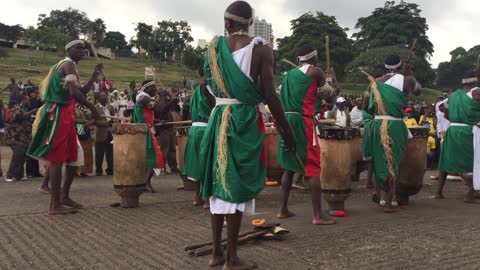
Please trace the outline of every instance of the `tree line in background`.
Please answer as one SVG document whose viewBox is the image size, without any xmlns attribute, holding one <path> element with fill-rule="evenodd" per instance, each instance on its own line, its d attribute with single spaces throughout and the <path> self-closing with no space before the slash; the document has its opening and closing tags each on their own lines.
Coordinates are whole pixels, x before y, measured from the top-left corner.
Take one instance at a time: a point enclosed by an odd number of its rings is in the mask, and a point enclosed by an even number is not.
<svg viewBox="0 0 480 270">
<path fill-rule="evenodd" d="M 383 60 L 388 54 L 396 54 L 404 57 L 409 54 L 409 48 L 416 38 L 417 42 L 411 62 L 416 76 L 423 85 L 447 89 L 458 87 L 459 78 L 469 69 L 473 67 L 480 53 L 480 45 L 468 50 L 460 47 L 451 52 L 452 57 L 450 61 L 441 63 L 436 71 L 432 69 L 428 61 L 434 52 L 434 47 L 426 34 L 429 28 L 426 19 L 422 17 L 419 5 L 402 1 L 397 4 L 393 1 L 387 1 L 383 7 L 376 8 L 369 16 L 359 18 L 355 26 L 356 32 L 349 38 L 349 29 L 341 27 L 334 16 L 329 16 L 321 12 L 308 12 L 291 21 L 292 35 L 277 40 L 278 47 L 275 51 L 276 60 L 275 71 L 280 74 L 292 68 L 279 60 L 284 59 L 295 60 L 298 49 L 307 44 L 315 47 L 319 53 L 319 61 L 325 64 L 325 36 L 329 35 L 331 64 L 335 69 L 338 78 L 343 81 L 365 83 L 365 77 L 358 72 L 358 67 L 364 67 L 371 75 L 378 76 L 384 73 Z M 72 8 L 63 10 L 52 10 L 49 15 L 39 14 L 37 28 L 31 26 L 25 29 L 18 25 L 10 26 L 0 23 L 0 38 L 16 42 L 19 38 L 27 38 L 42 49 L 51 48 L 62 48 L 67 41 L 85 36 L 95 45 L 109 48 L 119 56 L 131 56 L 133 46 L 150 58 L 165 62 L 182 63 L 192 70 L 202 69 L 205 49 L 195 48 L 190 45 L 193 40 L 190 26 L 187 21 L 162 20 L 153 26 L 139 21 L 135 27 L 135 36 L 128 43 L 122 33 L 108 30 L 102 19 L 90 20 L 86 13 Z"/>
</svg>

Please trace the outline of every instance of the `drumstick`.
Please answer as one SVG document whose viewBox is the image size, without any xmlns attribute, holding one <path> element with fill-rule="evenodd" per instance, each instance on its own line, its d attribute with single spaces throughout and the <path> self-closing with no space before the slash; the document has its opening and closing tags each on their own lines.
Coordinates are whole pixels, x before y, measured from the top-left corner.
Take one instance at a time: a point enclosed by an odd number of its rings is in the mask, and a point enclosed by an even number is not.
<svg viewBox="0 0 480 270">
<path fill-rule="evenodd" d="M 282 58 L 282 62 L 286 63 L 293 66 L 293 67 L 297 67 L 299 66 L 289 60 L 284 58 L 283 60 Z"/>
<path fill-rule="evenodd" d="M 304 171 L 306 170 L 304 165 L 297 152 L 295 152 L 294 155 L 297 163 L 300 167 L 302 170 L 302 171 L 306 172 Z"/>
<path fill-rule="evenodd" d="M 101 62 L 98 56 L 97 51 L 94 45 L 93 40 L 90 35 L 87 35 L 87 37 L 89 41 L 92 52 L 93 53 L 95 58 L 96 58 L 97 64 L 100 64 Z M 101 73 L 103 77 L 106 77 L 103 71 L 104 70 L 100 70 Z"/>
<path fill-rule="evenodd" d="M 326 35 L 326 42 L 325 46 L 326 50 L 326 67 L 327 69 L 325 70 L 329 71 L 331 66 L 330 57 L 330 44 L 329 35 Z"/>
<path fill-rule="evenodd" d="M 160 123 L 155 124 L 155 126 L 159 126 L 171 124 L 169 125 L 175 125 L 192 124 L 192 121 L 190 120 L 186 120 L 188 121 L 176 121 L 172 122 Z"/>
</svg>

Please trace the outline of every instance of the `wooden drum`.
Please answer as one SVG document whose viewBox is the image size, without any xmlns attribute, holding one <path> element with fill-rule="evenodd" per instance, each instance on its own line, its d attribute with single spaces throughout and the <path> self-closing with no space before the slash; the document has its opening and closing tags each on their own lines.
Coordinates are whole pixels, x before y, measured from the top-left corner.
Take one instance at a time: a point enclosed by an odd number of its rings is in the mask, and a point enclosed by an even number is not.
<svg viewBox="0 0 480 270">
<path fill-rule="evenodd" d="M 146 142 L 147 124 L 115 123 L 112 128 L 114 141 L 113 146 L 114 167 L 113 182 L 115 192 L 121 197 L 121 207 L 128 208 L 138 207 L 139 203 L 139 197 L 145 190 L 146 164 Z"/>
<path fill-rule="evenodd" d="M 187 176 L 181 173 L 183 168 L 185 154 L 186 146 L 188 139 L 188 135 L 190 127 L 180 127 L 176 129 L 177 131 L 177 160 L 178 168 L 180 171 L 180 176 L 183 182 L 183 189 L 186 190 L 194 190 L 193 182 L 190 179 L 189 181 Z"/>
<path fill-rule="evenodd" d="M 280 180 L 283 174 L 283 170 L 278 162 L 278 132 L 275 126 L 266 127 L 266 134 L 264 144 L 266 149 L 267 161 L 267 180 Z"/>
<path fill-rule="evenodd" d="M 355 175 L 357 163 L 357 159 L 354 154 L 354 148 L 361 146 L 360 132 L 358 128 L 345 128 L 325 127 L 320 130 L 321 172 L 320 179 L 323 198 L 328 202 L 328 210 L 345 210 L 345 201 L 349 196 L 351 192 L 352 179 Z"/>
<path fill-rule="evenodd" d="M 424 175 L 426 170 L 427 162 L 426 150 L 429 133 L 429 129 L 425 127 L 410 126 L 408 127 L 414 138 L 408 140 L 405 153 L 400 165 L 399 177 L 397 181 L 396 194 L 399 205 L 408 205 L 409 197 L 418 193 L 422 187 Z"/>
</svg>

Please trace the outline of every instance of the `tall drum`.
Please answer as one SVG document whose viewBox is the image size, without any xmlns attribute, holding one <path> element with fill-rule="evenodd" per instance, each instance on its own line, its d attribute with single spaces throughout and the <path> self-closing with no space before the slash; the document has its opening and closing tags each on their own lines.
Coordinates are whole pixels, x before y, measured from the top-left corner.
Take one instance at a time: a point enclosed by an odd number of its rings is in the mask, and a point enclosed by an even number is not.
<svg viewBox="0 0 480 270">
<path fill-rule="evenodd" d="M 147 124 L 118 123 L 114 123 L 112 129 L 114 141 L 113 146 L 114 166 L 113 183 L 115 192 L 121 197 L 121 207 L 128 208 L 138 207 L 139 203 L 139 197 L 145 190 L 146 164 L 146 142 Z"/>
<path fill-rule="evenodd" d="M 424 175 L 426 170 L 427 162 L 426 150 L 429 133 L 429 129 L 425 127 L 417 127 L 409 126 L 409 131 L 414 137 L 408 140 L 405 153 L 400 165 L 399 177 L 397 181 L 396 194 L 399 205 L 408 205 L 410 196 L 417 194 L 422 189 Z"/>
<path fill-rule="evenodd" d="M 266 148 L 267 162 L 267 180 L 280 180 L 283 174 L 283 170 L 278 162 L 278 132 L 275 126 L 266 127 L 266 134 L 264 144 Z"/>
<path fill-rule="evenodd" d="M 325 127 L 320 130 L 321 171 L 320 180 L 321 182 L 322 196 L 328 203 L 328 210 L 345 210 L 345 201 L 349 196 L 351 192 L 352 179 L 355 175 L 357 163 L 357 159 L 353 153 L 353 148 L 359 143 L 355 141 L 359 138 L 360 133 L 358 128 L 347 128 Z"/>
<path fill-rule="evenodd" d="M 184 161 L 186 146 L 188 139 L 188 134 L 190 127 L 181 127 L 176 129 L 177 131 L 177 157 L 178 169 L 182 172 Z M 183 189 L 186 190 L 193 190 L 194 188 L 192 182 L 193 181 L 188 180 L 187 176 L 180 173 L 180 176 L 183 182 Z"/>
</svg>

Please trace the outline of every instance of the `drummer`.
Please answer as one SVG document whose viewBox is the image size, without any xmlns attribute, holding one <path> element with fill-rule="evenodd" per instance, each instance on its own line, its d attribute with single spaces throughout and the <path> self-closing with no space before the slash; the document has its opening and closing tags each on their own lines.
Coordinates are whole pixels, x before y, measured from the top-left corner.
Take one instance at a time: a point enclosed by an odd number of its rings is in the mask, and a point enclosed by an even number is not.
<svg viewBox="0 0 480 270">
<path fill-rule="evenodd" d="M 136 102 L 133 111 L 133 123 L 145 123 L 148 125 L 148 129 L 146 139 L 146 163 L 147 167 L 146 186 L 147 190 L 153 193 L 155 192 L 151 184 L 151 179 L 155 171 L 158 176 L 160 173 L 160 169 L 165 168 L 162 153 L 155 135 L 154 118 L 154 113 L 153 109 L 154 99 L 157 91 L 155 82 L 151 80 L 144 81 L 140 90 L 136 97 Z"/>
<path fill-rule="evenodd" d="M 279 135 L 279 143 L 278 160 L 281 166 L 285 170 L 282 179 L 282 197 L 281 208 L 276 218 L 283 219 L 295 216 L 288 208 L 288 199 L 292 184 L 294 173 L 302 173 L 309 182 L 312 196 L 313 216 L 312 224 L 317 225 L 329 225 L 336 222 L 329 219 L 321 212 L 320 167 L 320 152 L 318 138 L 315 133 L 313 116 L 315 109 L 317 99 L 327 99 L 331 102 L 337 93 L 334 88 L 327 83 L 327 78 L 321 69 L 316 67 L 318 63 L 317 51 L 309 46 L 305 46 L 299 50 L 298 57 L 301 66 L 288 72 L 282 83 L 282 90 L 280 94 L 281 101 L 285 109 L 287 118 L 298 140 L 297 153 L 305 168 L 301 167 L 293 153 L 284 152 L 281 146 L 284 142 L 282 137 Z"/>
<path fill-rule="evenodd" d="M 192 126 L 188 133 L 188 138 L 185 150 L 184 162 L 182 170 L 182 174 L 187 176 L 189 180 L 193 181 L 194 183 L 195 198 L 193 204 L 195 206 L 199 206 L 205 203 L 200 196 L 200 180 L 202 177 L 202 171 L 199 165 L 199 162 L 202 158 L 200 154 L 200 145 L 207 126 L 211 110 L 215 105 L 215 101 L 208 98 L 211 97 L 202 91 L 202 86 L 197 86 L 190 99 L 190 109 L 192 122 Z M 206 199 L 204 208 L 208 208 L 208 201 Z M 203 90 L 206 90 L 205 86 Z"/>
<path fill-rule="evenodd" d="M 399 172 L 400 163 L 403 157 L 406 147 L 408 135 L 408 129 L 403 121 L 404 109 L 407 105 L 407 95 L 410 93 L 419 94 L 418 85 L 414 76 L 412 76 L 408 59 L 402 61 L 397 55 L 389 55 L 385 61 L 385 66 L 390 72 L 376 80 L 369 78 L 373 83 L 371 89 L 368 111 L 376 116 L 369 126 L 370 131 L 364 135 L 369 136 L 371 149 L 370 153 L 372 158 L 374 171 L 377 181 L 376 190 L 372 199 L 376 202 L 380 202 L 379 189 L 385 189 L 384 212 L 391 213 L 397 210 L 392 204 L 393 200 L 395 187 Z"/>
</svg>

